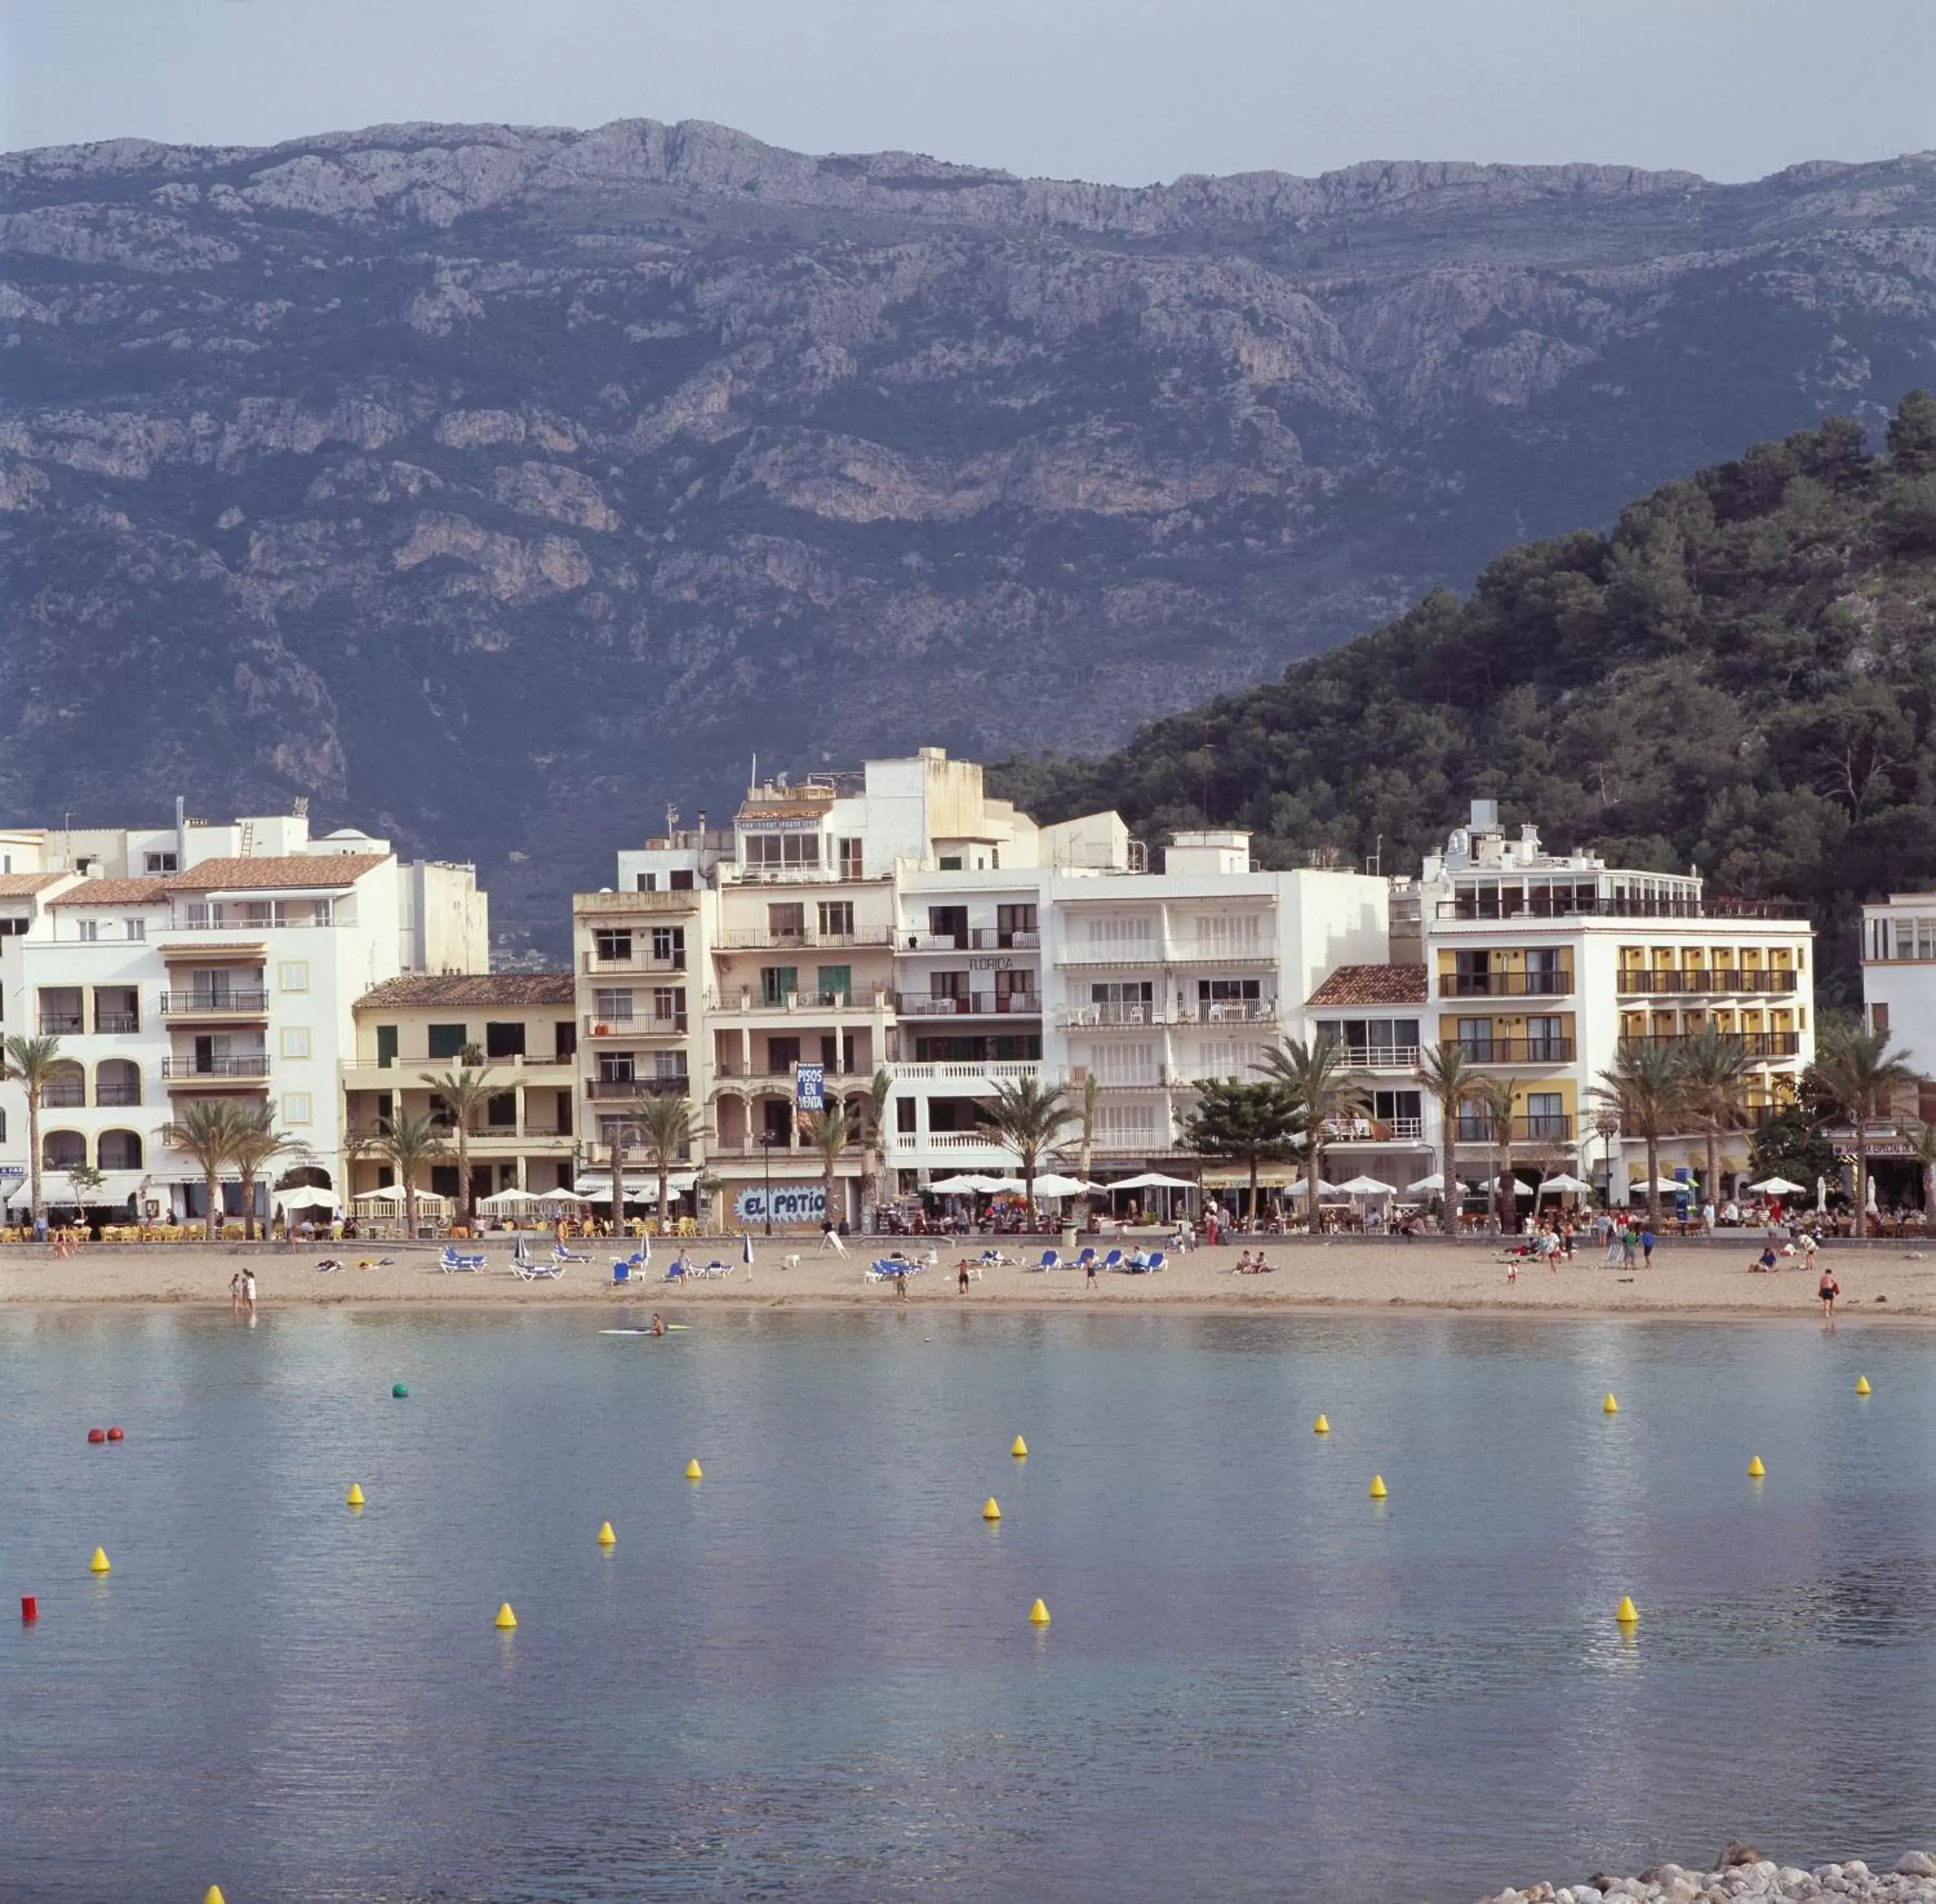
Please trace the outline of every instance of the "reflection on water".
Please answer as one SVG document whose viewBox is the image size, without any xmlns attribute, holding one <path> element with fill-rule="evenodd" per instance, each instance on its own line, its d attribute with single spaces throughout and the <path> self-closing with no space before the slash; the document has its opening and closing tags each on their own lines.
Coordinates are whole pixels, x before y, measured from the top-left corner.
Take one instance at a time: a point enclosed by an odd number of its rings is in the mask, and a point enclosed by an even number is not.
<svg viewBox="0 0 1936 1904">
<path fill-rule="evenodd" d="M 1894 1854 L 1928 1836 L 1934 1746 L 1895 1718 L 1928 1694 L 1936 1651 L 1928 1336 L 1625 1322 L 924 1312 L 703 1316 L 670 1342 L 600 1337 L 598 1315 L 269 1312 L 253 1333 L 221 1315 L 68 1312 L 0 1317 L 0 1429 L 12 1490 L 0 1521 L 0 1588 L 41 1596 L 40 1622 L 0 1633 L 0 1899 L 198 1896 L 212 1881 L 240 1899 L 797 1898 L 1467 1899 L 1511 1880 L 1708 1857 L 1733 1833 L 1796 1861 Z M 86 1429 L 113 1420 L 128 1443 L 90 1448 Z M 1611 1618 L 1623 1592 L 1642 1609 L 1633 1635 Z"/>
</svg>

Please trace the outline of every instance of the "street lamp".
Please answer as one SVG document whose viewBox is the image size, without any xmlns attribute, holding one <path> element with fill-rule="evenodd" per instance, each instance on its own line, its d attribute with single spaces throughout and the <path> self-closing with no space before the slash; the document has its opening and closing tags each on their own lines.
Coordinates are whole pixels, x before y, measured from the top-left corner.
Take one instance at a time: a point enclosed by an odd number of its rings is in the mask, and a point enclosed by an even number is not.
<svg viewBox="0 0 1936 1904">
<path fill-rule="evenodd" d="M 770 1161 L 772 1149 L 776 1142 L 783 1141 L 770 1130 L 761 1134 L 759 1140 L 762 1150 L 764 1183 L 764 1234 L 770 1238 L 773 1234 Z"/>
</svg>

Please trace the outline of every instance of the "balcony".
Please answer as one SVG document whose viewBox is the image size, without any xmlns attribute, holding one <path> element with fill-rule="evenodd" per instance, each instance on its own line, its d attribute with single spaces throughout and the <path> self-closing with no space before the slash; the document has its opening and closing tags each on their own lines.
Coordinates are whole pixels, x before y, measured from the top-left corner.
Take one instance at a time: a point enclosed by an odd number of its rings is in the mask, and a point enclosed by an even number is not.
<svg viewBox="0 0 1936 1904">
<path fill-rule="evenodd" d="M 56 1012 L 42 1011 L 39 1019 L 40 1033 L 44 1036 L 77 1036 L 83 1034 L 85 1029 L 84 1019 L 80 1012 Z"/>
<path fill-rule="evenodd" d="M 1569 968 L 1555 970 L 1515 970 L 1463 973 L 1453 973 L 1441 974 L 1440 996 L 1453 997 L 1559 996 L 1571 994 L 1574 989 L 1574 975 Z"/>
<path fill-rule="evenodd" d="M 138 1106 L 142 1101 L 141 1089 L 139 1082 L 101 1084 L 97 1085 L 95 1099 L 97 1105 L 102 1107 L 125 1107 Z"/>
<path fill-rule="evenodd" d="M 63 1079 L 43 1086 L 39 1096 L 42 1109 L 65 1109 L 83 1107 L 86 1102 L 84 1081 L 77 1079 Z"/>
<path fill-rule="evenodd" d="M 721 931 L 715 938 L 712 949 L 717 953 L 752 949 L 842 949 L 873 948 L 885 949 L 894 943 L 894 930 L 888 925 L 862 927 L 845 931 L 824 931 L 812 925 L 803 925 L 795 931 L 767 927 L 737 928 Z"/>
<path fill-rule="evenodd" d="M 162 994 L 159 1005 L 163 1019 L 216 1020 L 267 1016 L 268 1010 L 268 995 L 266 990 L 231 990 L 211 993 L 172 991 Z"/>
<path fill-rule="evenodd" d="M 1055 1022 L 1062 1029 L 1142 1028 L 1163 1025 L 1273 1025 L 1279 1020 L 1279 1003 L 1273 999 L 1198 1002 L 1179 1009 L 1154 1002 L 1111 1002 L 1063 1005 L 1055 1008 Z"/>
<path fill-rule="evenodd" d="M 1063 1082 L 1050 1067 L 1033 1061 L 992 1061 L 918 1062 L 890 1067 L 895 1082 L 938 1082 L 1003 1081 L 1026 1079 L 1049 1085 Z"/>
<path fill-rule="evenodd" d="M 1575 1120 L 1567 1114 L 1543 1114 L 1530 1117 L 1515 1117 L 1509 1125 L 1510 1141 L 1514 1144 L 1569 1143 L 1574 1140 Z M 1460 1117 L 1455 1125 L 1455 1142 L 1462 1145 L 1499 1147 L 1500 1143 L 1490 1121 Z"/>
<path fill-rule="evenodd" d="M 1536 888 L 1529 896 L 1463 894 L 1437 904 L 1436 916 L 1440 921 L 1557 920 L 1602 918 L 1633 919 L 1786 920 L 1805 924 L 1806 908 L 1791 900 L 1609 894 L 1577 898 L 1544 894 Z"/>
<path fill-rule="evenodd" d="M 589 1079 L 585 1081 L 585 1097 L 594 1102 L 630 1102 L 642 1097 L 690 1096 L 691 1081 L 688 1074 L 680 1073 L 663 1076 L 655 1075 L 627 1079 Z"/>
<path fill-rule="evenodd" d="M 688 1017 L 683 1013 L 674 1016 L 602 1018 L 587 1013 L 582 1021 L 583 1035 L 596 1043 L 628 1042 L 685 1036 L 688 1030 Z"/>
<path fill-rule="evenodd" d="M 688 968 L 683 952 L 660 957 L 643 951 L 622 955 L 607 956 L 589 950 L 581 955 L 581 970 L 591 975 L 667 975 L 682 973 Z"/>
<path fill-rule="evenodd" d="M 1387 1118 L 1358 1118 L 1329 1120 L 1326 1125 L 1323 1140 L 1326 1144 L 1414 1143 L 1423 1140 L 1423 1130 L 1422 1118 L 1396 1117 Z"/>
<path fill-rule="evenodd" d="M 896 1009 L 902 1016 L 911 1017 L 995 1016 L 1039 1016 L 1041 1010 L 1040 994 L 1035 992 L 1000 994 L 991 992 L 939 995 L 905 992 L 895 994 Z"/>
<path fill-rule="evenodd" d="M 979 928 L 973 929 L 970 935 L 973 949 L 982 950 L 1039 949 L 1040 934 L 1038 930 Z"/>
<path fill-rule="evenodd" d="M 1019 1173 L 1012 1155 L 991 1131 L 931 1131 L 927 1134 L 899 1132 L 894 1134 L 892 1146 L 896 1152 L 926 1149 L 970 1150 L 1006 1159 L 1007 1167 L 1003 1174 Z M 1043 1170 L 1050 1167 L 1045 1161 Z"/>
<path fill-rule="evenodd" d="M 1779 1059 L 1798 1057 L 1801 1048 L 1801 1035 L 1794 1032 L 1727 1033 L 1742 1046 L 1744 1055 L 1751 1059 Z M 1665 1034 L 1623 1040 L 1623 1043 L 1650 1046 L 1685 1047 L 1691 1034 Z"/>
<path fill-rule="evenodd" d="M 1556 1065 L 1573 1063 L 1576 1055 L 1575 1041 L 1568 1038 L 1534 1039 L 1496 1039 L 1457 1040 L 1455 1046 L 1471 1064 L 1482 1065 Z"/>
<path fill-rule="evenodd" d="M 162 1060 L 162 1076 L 172 1084 L 189 1085 L 217 1084 L 234 1079 L 266 1080 L 269 1075 L 270 1057 L 266 1051 L 213 1055 L 204 1058 L 179 1055 L 165 1057 Z"/>
<path fill-rule="evenodd" d="M 1412 1071 L 1417 1067 L 1420 1048 L 1415 1044 L 1404 1045 L 1333 1046 L 1345 1064 L 1353 1070 Z"/>
<path fill-rule="evenodd" d="M 1698 969 L 1633 968 L 1622 970 L 1617 979 L 1617 990 L 1622 994 L 1748 994 L 1770 995 L 1792 994 L 1798 988 L 1799 974 L 1792 971 L 1714 967 Z"/>
<path fill-rule="evenodd" d="M 103 1012 L 97 1010 L 95 1016 L 95 1031 L 100 1035 L 126 1035 L 139 1032 L 140 1023 L 138 1013 L 123 1012 Z"/>
<path fill-rule="evenodd" d="M 749 985 L 734 993 L 707 993 L 705 1006 L 709 1012 L 726 1013 L 747 1013 L 764 1014 L 798 1013 L 876 1012 L 892 1007 L 894 994 L 885 987 L 855 987 L 850 991 L 793 991 L 776 995 L 767 995 Z"/>
</svg>

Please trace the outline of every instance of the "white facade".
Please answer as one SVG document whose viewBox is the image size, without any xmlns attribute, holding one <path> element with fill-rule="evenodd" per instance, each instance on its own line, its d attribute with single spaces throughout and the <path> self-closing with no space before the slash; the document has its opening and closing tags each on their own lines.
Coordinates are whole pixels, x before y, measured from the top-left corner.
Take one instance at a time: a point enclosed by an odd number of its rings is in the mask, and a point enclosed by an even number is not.
<svg viewBox="0 0 1936 1904">
<path fill-rule="evenodd" d="M 1863 990 L 1865 1013 L 1871 1031 L 1889 1033 L 1907 1063 L 1921 1076 L 1936 1078 L 1936 893 L 1892 894 L 1886 901 L 1866 906 L 1863 913 Z"/>
<path fill-rule="evenodd" d="M 59 1037 L 63 1072 L 41 1107 L 44 1196 L 80 1201 L 63 1170 L 71 1162 L 104 1173 L 84 1200 L 105 1211 L 153 1207 L 159 1216 L 201 1212 L 201 1173 L 163 1141 L 162 1128 L 196 1097 L 275 1103 L 277 1124 L 300 1146 L 271 1172 L 304 1162 L 326 1173 L 332 1188 L 346 1183 L 338 1066 L 355 1052 L 354 1001 L 428 954 L 482 971 L 489 963 L 485 904 L 470 867 L 401 865 L 384 841 L 350 832 L 312 842 L 301 813 L 213 825 L 183 820 L 168 830 L 15 831 L 0 836 L 12 873 L 0 875 L 0 1033 Z M 28 1141 L 25 1094 L 18 1084 L 0 1085 L 0 1158 L 17 1209 L 25 1203 Z"/>
</svg>

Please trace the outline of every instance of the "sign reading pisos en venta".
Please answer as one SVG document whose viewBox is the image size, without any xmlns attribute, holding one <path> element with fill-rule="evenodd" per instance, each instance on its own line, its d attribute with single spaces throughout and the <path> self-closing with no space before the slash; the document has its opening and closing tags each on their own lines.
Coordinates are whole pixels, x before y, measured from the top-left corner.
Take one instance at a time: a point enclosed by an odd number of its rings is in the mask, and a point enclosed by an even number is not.
<svg viewBox="0 0 1936 1904">
<path fill-rule="evenodd" d="M 818 1182 L 809 1185 L 773 1186 L 770 1193 L 772 1221 L 776 1224 L 821 1222 L 827 1214 L 824 1185 Z M 741 1190 L 734 1196 L 734 1214 L 742 1224 L 764 1223 L 767 1216 L 768 1191 L 764 1186 L 755 1185 Z"/>
</svg>

